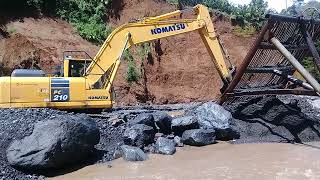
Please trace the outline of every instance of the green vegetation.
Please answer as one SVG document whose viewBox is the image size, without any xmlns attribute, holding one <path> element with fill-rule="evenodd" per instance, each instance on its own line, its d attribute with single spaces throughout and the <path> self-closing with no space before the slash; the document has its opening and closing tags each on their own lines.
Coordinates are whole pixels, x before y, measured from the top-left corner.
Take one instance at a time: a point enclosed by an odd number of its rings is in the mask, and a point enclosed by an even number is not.
<svg viewBox="0 0 320 180">
<path fill-rule="evenodd" d="M 4 0 L 0 2 L 0 11 L 19 12 L 12 16 L 19 16 L 21 12 L 21 16 L 43 16 L 43 15 L 63 18 L 75 26 L 81 36 L 86 39 L 94 43 L 98 44 L 102 44 L 108 35 L 111 33 L 112 29 L 106 24 L 108 8 L 112 0 L 50 0 L 28 0 L 24 1 L 18 0 Z"/>
<path fill-rule="evenodd" d="M 315 64 L 314 61 L 313 57 L 308 57 L 304 59 L 303 59 L 301 63 L 319 82 L 320 80 L 320 73 Z M 317 47 L 319 54 L 320 52 L 320 41 L 319 39 L 316 43 L 316 47 Z"/>
<path fill-rule="evenodd" d="M 134 61 L 133 55 L 132 54 L 130 50 L 131 49 L 128 49 L 124 51 L 123 56 L 124 59 L 129 62 L 132 61 Z"/>
<path fill-rule="evenodd" d="M 229 15 L 234 24 L 238 25 L 244 29 L 248 29 L 249 28 L 245 26 L 253 27 L 257 30 L 258 30 L 263 26 L 265 19 L 265 15 L 267 11 L 268 3 L 264 0 L 251 0 L 251 1 L 248 5 L 238 6 L 232 4 L 227 0 L 167 0 L 167 2 L 171 3 L 176 4 L 180 2 L 181 4 L 189 6 L 193 6 L 197 4 L 203 4 L 213 10 L 218 10 Z"/>
<path fill-rule="evenodd" d="M 126 81 L 131 84 L 134 82 L 138 82 L 139 78 L 140 80 L 140 75 L 136 67 L 136 65 L 134 61 L 129 61 L 128 66 L 127 72 L 126 75 Z"/>
<path fill-rule="evenodd" d="M 128 64 L 127 70 L 125 78 L 127 82 L 131 84 L 135 82 L 138 82 L 139 78 L 140 80 L 140 75 L 137 69 L 135 60 L 131 52 L 130 53 L 130 49 L 128 49 L 124 52 L 124 56 L 123 54 L 125 60 L 127 60 Z"/>
<path fill-rule="evenodd" d="M 151 53 L 151 48 L 149 43 L 144 43 L 142 44 L 137 47 L 136 53 L 138 57 L 142 60 L 144 60 L 145 56 L 146 58 L 148 54 Z"/>
<path fill-rule="evenodd" d="M 320 18 L 320 14 L 319 13 L 316 9 L 320 10 L 320 2 L 316 0 L 311 0 L 306 3 L 305 4 L 304 0 L 294 0 L 294 4 L 281 12 L 281 14 L 293 16 L 298 16 L 302 15 L 305 17 L 307 17 Z"/>
<path fill-rule="evenodd" d="M 134 56 L 138 58 L 143 62 L 146 57 L 151 53 L 151 48 L 149 43 L 144 43 L 142 44 L 137 46 L 134 53 L 132 53 L 129 49 L 124 52 L 124 59 L 128 62 L 128 66 L 125 78 L 127 81 L 127 82 L 131 84 L 140 80 L 141 76 L 140 72 L 139 74 L 139 70 L 137 67 L 136 61 L 134 57 Z"/>
<path fill-rule="evenodd" d="M 294 16 L 298 16 L 303 15 L 304 17 L 311 18 L 320 18 L 320 14 L 314 9 L 316 9 L 320 10 L 320 2 L 315 0 L 312 0 L 306 3 L 304 3 L 304 0 L 295 0 L 293 5 L 282 11 L 281 14 L 285 15 Z M 302 64 L 319 82 L 320 80 L 320 73 L 315 64 L 314 61 L 313 57 L 310 56 L 302 60 Z M 315 43 L 319 53 L 320 53 L 320 40 L 318 39 L 319 40 Z"/>
<path fill-rule="evenodd" d="M 56 11 L 57 15 L 67 20 L 75 26 L 79 32 L 81 36 L 90 41 L 98 44 L 102 44 L 106 38 L 113 30 L 105 23 L 106 18 L 107 6 L 110 1 L 93 0 L 89 1 L 83 0 L 69 0 L 67 1 L 59 1 L 57 10 Z"/>
<path fill-rule="evenodd" d="M 234 28 L 233 33 L 235 35 L 241 37 L 251 37 L 256 33 L 256 29 L 252 26 L 248 25 L 243 27 L 238 26 Z"/>
<path fill-rule="evenodd" d="M 15 34 L 17 30 L 14 28 L 8 28 L 7 32 L 10 34 Z"/>
<path fill-rule="evenodd" d="M 304 59 L 301 63 L 319 82 L 320 80 L 320 74 L 314 62 L 313 57 L 308 57 Z"/>
</svg>

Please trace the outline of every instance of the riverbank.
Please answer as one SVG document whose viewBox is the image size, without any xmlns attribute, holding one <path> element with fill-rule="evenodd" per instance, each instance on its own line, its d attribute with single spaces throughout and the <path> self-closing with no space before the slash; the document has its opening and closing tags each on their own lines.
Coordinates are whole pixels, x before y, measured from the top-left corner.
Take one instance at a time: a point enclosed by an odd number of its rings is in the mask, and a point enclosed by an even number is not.
<svg viewBox="0 0 320 180">
<path fill-rule="evenodd" d="M 100 115 L 90 115 L 92 120 L 95 121 L 100 132 L 100 141 L 95 147 L 96 151 L 86 161 L 77 163 L 75 166 L 69 166 L 65 169 L 59 170 L 51 170 L 42 175 L 16 170 L 8 164 L 6 157 L 6 149 L 14 139 L 20 139 L 31 134 L 36 123 L 46 120 L 54 119 L 58 116 L 89 116 L 82 114 L 77 114 L 54 110 L 46 109 L 4 109 L 0 110 L 0 135 L 3 139 L 0 139 L 0 179 L 44 179 L 45 177 L 53 177 L 74 172 L 86 166 L 96 164 L 103 166 L 113 164 L 113 160 L 117 158 L 115 151 L 123 144 L 123 135 L 130 122 L 136 117 L 141 114 L 151 114 L 166 113 L 174 118 L 181 116 L 190 116 L 195 109 L 204 103 L 195 103 L 155 106 L 117 107 L 110 112 L 105 112 Z M 270 97 L 260 97 L 223 106 L 232 113 L 233 117 L 228 123 L 232 129 L 239 133 L 240 138 L 225 142 L 234 145 L 231 147 L 241 147 L 235 144 L 252 143 L 290 143 L 285 146 L 291 143 L 305 143 L 309 142 L 320 141 L 320 127 L 319 123 L 320 113 L 319 99 L 312 97 L 290 96 L 274 96 Z M 210 156 L 206 154 L 206 147 L 197 148 L 199 154 L 196 158 Z M 218 149 L 226 143 L 219 143 L 209 146 Z M 182 148 L 177 148 L 178 153 L 185 148 L 190 148 L 186 146 Z M 223 161 L 218 159 L 211 162 Z M 234 152 L 229 152 L 231 157 Z M 154 157 L 153 153 L 148 156 Z M 172 156 L 164 157 L 160 158 L 168 158 Z"/>
<path fill-rule="evenodd" d="M 314 142 L 303 145 L 301 144 L 280 144 L 276 143 L 270 144 L 238 144 L 220 143 L 200 148 L 187 146 L 178 149 L 177 153 L 173 156 L 154 155 L 150 155 L 148 160 L 144 162 L 127 162 L 121 159 L 118 159 L 109 164 L 101 164 L 89 166 L 69 174 L 52 178 L 54 180 L 69 180 L 73 179 L 84 180 L 88 179 L 105 180 L 103 179 L 124 180 L 135 179 L 139 180 L 156 179 L 160 180 L 165 179 L 185 180 L 200 179 L 243 179 L 252 180 L 289 179 L 293 180 L 308 179 L 320 179 L 320 142 Z"/>
</svg>

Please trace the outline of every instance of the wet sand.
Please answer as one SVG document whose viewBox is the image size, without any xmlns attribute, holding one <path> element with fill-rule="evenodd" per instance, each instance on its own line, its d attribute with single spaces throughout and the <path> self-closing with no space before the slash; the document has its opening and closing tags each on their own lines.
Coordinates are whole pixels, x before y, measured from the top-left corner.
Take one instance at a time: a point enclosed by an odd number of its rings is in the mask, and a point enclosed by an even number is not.
<svg viewBox="0 0 320 180">
<path fill-rule="evenodd" d="M 92 179 L 96 180 L 109 179 L 159 179 L 176 179 L 180 180 L 195 179 L 250 179 L 254 180 L 271 179 L 281 180 L 292 179 L 320 179 L 320 143 L 312 143 L 308 145 L 288 144 L 234 144 L 220 143 L 213 145 L 199 148 L 186 146 L 178 149 L 178 151 L 174 156 L 154 155 L 149 155 L 149 160 L 142 162 L 126 162 L 121 159 L 113 161 L 110 168 L 105 164 L 94 165 L 86 167 L 72 173 L 57 177 L 52 179 L 63 179 L 67 180 L 84 179 Z"/>
</svg>

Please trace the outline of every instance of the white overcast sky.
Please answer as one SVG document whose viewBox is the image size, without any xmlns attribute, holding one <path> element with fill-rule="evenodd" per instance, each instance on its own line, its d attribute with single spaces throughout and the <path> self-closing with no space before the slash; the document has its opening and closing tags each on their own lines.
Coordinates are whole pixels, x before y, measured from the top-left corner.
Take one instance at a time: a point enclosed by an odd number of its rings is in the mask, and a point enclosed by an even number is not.
<svg viewBox="0 0 320 180">
<path fill-rule="evenodd" d="M 269 8 L 271 8 L 275 9 L 279 12 L 283 9 L 287 8 L 286 7 L 286 1 L 287 1 L 288 5 L 288 7 L 292 5 L 293 4 L 293 0 L 269 0 L 265 0 L 268 2 Z M 230 0 L 228 1 L 234 4 L 247 4 L 252 0 Z M 305 0 L 305 2 L 307 2 L 310 0 Z"/>
</svg>

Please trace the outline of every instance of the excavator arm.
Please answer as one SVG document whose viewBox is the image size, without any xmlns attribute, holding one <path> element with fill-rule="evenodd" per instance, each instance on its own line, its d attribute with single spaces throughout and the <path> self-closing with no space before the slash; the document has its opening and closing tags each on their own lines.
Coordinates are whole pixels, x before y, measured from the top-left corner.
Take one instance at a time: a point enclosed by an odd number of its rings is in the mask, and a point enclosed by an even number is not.
<svg viewBox="0 0 320 180">
<path fill-rule="evenodd" d="M 174 17 L 180 16 L 184 11 L 177 11 L 156 17 L 146 18 L 140 21 L 123 25 L 114 30 L 109 36 L 104 43 L 88 68 L 86 73 L 86 77 L 92 89 L 105 89 L 110 90 L 111 87 L 119 67 L 122 57 L 124 51 L 132 46 L 146 42 L 190 32 L 194 31 L 198 31 L 217 70 L 223 81 L 226 83 L 230 81 L 230 75 L 227 67 L 225 63 L 224 55 L 217 36 L 207 8 L 202 5 L 197 5 L 192 9 L 197 15 L 197 19 L 171 19 Z"/>
</svg>

